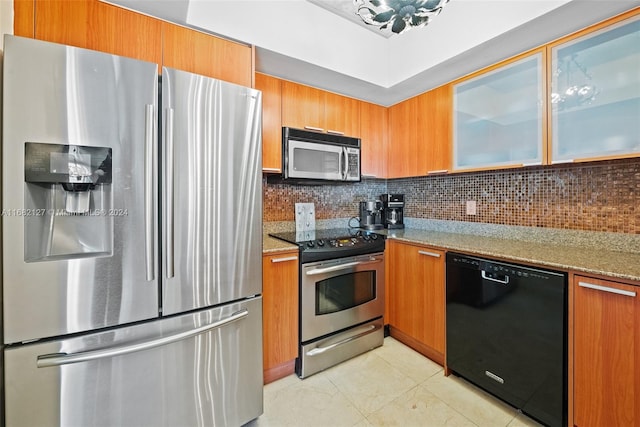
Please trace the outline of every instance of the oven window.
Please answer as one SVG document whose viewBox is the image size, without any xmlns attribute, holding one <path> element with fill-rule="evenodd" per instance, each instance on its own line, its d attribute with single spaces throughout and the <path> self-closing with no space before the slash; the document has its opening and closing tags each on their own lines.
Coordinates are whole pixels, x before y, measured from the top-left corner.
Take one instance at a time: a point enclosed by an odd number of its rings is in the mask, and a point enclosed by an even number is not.
<svg viewBox="0 0 640 427">
<path fill-rule="evenodd" d="M 320 315 L 332 313 L 348 309 L 373 300 L 376 298 L 375 279 L 375 271 L 362 271 L 333 277 L 316 283 L 316 315 Z"/>
</svg>

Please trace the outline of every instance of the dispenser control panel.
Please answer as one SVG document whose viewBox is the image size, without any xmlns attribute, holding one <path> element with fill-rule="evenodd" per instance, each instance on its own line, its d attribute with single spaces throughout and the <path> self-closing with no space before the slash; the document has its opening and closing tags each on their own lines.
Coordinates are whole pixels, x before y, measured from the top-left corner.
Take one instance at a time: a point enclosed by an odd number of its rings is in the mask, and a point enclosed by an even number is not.
<svg viewBox="0 0 640 427">
<path fill-rule="evenodd" d="M 110 184 L 112 180 L 112 172 L 111 168 L 112 148 L 74 145 L 51 144 L 27 142 L 25 146 L 25 181 L 35 183 L 51 183 L 70 184 L 83 184 L 87 185 Z"/>
</svg>

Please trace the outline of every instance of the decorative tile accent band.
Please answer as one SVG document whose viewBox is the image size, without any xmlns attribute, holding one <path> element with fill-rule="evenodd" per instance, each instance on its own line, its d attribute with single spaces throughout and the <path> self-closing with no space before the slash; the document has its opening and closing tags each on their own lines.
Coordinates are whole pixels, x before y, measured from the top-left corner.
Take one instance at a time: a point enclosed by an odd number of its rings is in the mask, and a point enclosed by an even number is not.
<svg viewBox="0 0 640 427">
<path fill-rule="evenodd" d="M 361 183 L 348 185 L 303 186 L 280 184 L 268 184 L 263 178 L 264 202 L 264 221 L 290 221 L 294 219 L 293 208 L 295 202 L 315 202 L 317 219 L 343 218 L 358 215 L 358 202 L 388 192 L 405 194 L 405 218 L 448 220 L 577 230 L 640 234 L 640 158 L 620 160 L 479 172 L 388 180 L 365 180 Z M 466 215 L 466 201 L 476 201 L 476 215 Z"/>
</svg>

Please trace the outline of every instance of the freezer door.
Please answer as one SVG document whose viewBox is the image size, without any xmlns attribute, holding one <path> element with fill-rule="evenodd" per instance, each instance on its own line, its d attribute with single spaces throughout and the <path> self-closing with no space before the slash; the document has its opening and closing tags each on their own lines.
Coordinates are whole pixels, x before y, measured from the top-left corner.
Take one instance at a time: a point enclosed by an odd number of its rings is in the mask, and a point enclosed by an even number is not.
<svg viewBox="0 0 640 427">
<path fill-rule="evenodd" d="M 93 51 L 13 36 L 5 36 L 4 67 L 2 170 L 2 209 L 4 343 L 12 343 L 87 331 L 158 316 L 157 220 L 155 167 L 157 131 L 157 65 Z"/>
<path fill-rule="evenodd" d="M 163 68 L 162 80 L 163 152 L 163 218 L 164 250 L 163 311 L 165 315 L 214 305 L 261 293 L 262 233 L 261 138 L 261 91 L 173 69 Z"/>
<path fill-rule="evenodd" d="M 239 426 L 259 416 L 263 411 L 262 384 L 262 300 L 258 297 L 250 300 L 200 312 L 66 340 L 21 346 L 5 349 L 6 427 L 59 426 L 137 426 L 172 426 Z"/>
</svg>

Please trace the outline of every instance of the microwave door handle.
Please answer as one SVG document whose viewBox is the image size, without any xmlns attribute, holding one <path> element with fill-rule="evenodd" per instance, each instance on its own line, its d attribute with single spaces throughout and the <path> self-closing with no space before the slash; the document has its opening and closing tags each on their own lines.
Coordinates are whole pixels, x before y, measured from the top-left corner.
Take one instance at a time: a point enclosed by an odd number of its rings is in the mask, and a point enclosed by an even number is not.
<svg viewBox="0 0 640 427">
<path fill-rule="evenodd" d="M 348 169 L 348 158 L 347 149 L 346 147 L 342 147 L 343 164 L 342 175 L 342 179 L 345 180 L 347 179 Z"/>
</svg>

